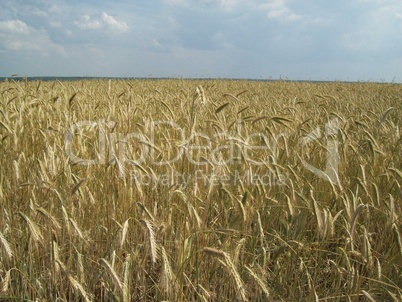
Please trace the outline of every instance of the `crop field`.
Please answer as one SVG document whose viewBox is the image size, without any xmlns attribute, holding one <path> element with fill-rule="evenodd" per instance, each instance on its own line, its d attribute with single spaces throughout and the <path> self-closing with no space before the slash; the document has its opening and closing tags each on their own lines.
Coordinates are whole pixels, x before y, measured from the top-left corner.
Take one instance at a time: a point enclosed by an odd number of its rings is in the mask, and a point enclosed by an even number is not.
<svg viewBox="0 0 402 302">
<path fill-rule="evenodd" d="M 402 301 L 402 85 L 382 83 L 319 83 L 278 81 L 274 82 L 227 80 L 95 80 L 76 81 L 4 81 L 0 83 L 0 300 L 19 301 Z"/>
</svg>

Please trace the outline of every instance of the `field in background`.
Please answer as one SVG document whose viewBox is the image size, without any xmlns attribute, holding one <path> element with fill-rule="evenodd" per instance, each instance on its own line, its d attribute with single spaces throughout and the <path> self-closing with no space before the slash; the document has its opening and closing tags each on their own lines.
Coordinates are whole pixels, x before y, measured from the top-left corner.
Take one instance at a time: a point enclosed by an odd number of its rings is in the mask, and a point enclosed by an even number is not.
<svg viewBox="0 0 402 302">
<path fill-rule="evenodd" d="M 353 83 L 309 83 L 202 80 L 90 80 L 70 82 L 8 81 L 0 83 L 0 298 L 9 300 L 68 301 L 402 301 L 402 244 L 401 240 L 402 162 L 402 86 L 397 84 Z"/>
</svg>

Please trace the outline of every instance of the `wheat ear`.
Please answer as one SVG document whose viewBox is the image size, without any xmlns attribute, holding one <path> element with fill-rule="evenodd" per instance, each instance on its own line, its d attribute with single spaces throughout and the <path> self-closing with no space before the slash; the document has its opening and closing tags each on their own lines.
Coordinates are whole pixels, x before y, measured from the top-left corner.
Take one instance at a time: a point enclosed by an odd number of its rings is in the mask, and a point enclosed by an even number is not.
<svg viewBox="0 0 402 302">
<path fill-rule="evenodd" d="M 158 258 L 158 247 L 157 242 L 155 236 L 154 227 L 152 223 L 148 220 L 146 219 L 142 219 L 141 222 L 145 228 L 148 234 L 151 251 L 151 256 L 153 264 L 154 262 L 155 264 Z"/>
</svg>

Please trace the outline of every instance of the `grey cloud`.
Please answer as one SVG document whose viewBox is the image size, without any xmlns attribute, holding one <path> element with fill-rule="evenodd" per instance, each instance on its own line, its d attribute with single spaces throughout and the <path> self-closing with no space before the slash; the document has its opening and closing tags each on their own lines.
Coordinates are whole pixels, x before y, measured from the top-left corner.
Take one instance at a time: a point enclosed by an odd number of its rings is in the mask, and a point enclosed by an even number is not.
<svg viewBox="0 0 402 302">
<path fill-rule="evenodd" d="M 297 78 L 340 77 L 361 79 L 366 72 L 368 78 L 376 77 L 375 72 L 382 75 L 402 76 L 398 66 L 402 41 L 402 5 L 396 0 L 371 1 L 367 0 L 346 1 L 284 0 L 161 0 L 157 1 L 135 0 L 102 1 L 30 0 L 4 0 L 0 14 L 0 46 L 2 65 L 15 72 L 15 68 L 43 74 L 53 74 L 59 69 L 59 74 L 126 75 L 138 76 L 152 74 L 156 76 L 176 75 L 183 76 L 223 76 L 234 77 L 285 76 Z"/>
</svg>

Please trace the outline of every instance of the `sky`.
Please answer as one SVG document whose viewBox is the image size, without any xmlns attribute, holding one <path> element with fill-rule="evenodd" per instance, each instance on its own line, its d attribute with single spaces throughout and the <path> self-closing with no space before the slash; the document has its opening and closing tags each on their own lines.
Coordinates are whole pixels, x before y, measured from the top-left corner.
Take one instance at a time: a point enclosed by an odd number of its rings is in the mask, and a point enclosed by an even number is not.
<svg viewBox="0 0 402 302">
<path fill-rule="evenodd" d="M 242 0 L 62 0 L 2 0 L 0 12 L 0 77 L 8 77 L 15 73 L 21 76 L 70 76 L 224 78 L 364 81 L 402 82 L 402 0 Z"/>
</svg>

